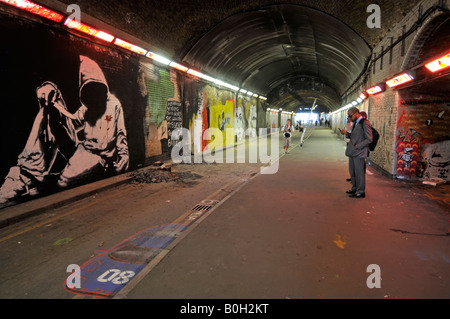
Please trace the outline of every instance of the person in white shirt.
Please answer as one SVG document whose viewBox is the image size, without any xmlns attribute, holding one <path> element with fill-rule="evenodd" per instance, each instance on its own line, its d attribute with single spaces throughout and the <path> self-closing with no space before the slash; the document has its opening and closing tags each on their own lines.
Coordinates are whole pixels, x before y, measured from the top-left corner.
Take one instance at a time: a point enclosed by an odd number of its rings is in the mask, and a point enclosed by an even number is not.
<svg viewBox="0 0 450 319">
<path fill-rule="evenodd" d="M 291 139 L 292 133 L 294 130 L 291 124 L 291 120 L 289 119 L 288 118 L 287 123 L 283 128 L 284 140 L 284 149 L 286 155 L 287 153 L 291 143 Z"/>
</svg>

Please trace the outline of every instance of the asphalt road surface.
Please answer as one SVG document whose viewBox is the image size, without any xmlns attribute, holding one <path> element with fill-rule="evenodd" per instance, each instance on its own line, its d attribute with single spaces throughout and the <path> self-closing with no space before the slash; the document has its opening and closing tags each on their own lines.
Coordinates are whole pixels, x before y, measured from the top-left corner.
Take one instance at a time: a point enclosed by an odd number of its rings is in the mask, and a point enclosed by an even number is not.
<svg viewBox="0 0 450 319">
<path fill-rule="evenodd" d="M 179 179 L 158 183 L 128 183 L 0 229 L 0 298 L 40 298 L 44 299 L 103 298 L 190 299 L 194 298 L 309 299 L 372 298 L 377 299 L 450 298 L 450 219 L 448 201 L 448 184 L 436 188 L 389 179 L 369 167 L 367 173 L 367 198 L 351 200 L 345 193 L 349 186 L 344 142 L 327 129 L 315 129 L 300 148 L 300 136 L 296 132 L 290 154 L 281 153 L 276 174 L 261 174 L 261 163 L 186 164 L 174 165 L 172 171 Z M 66 289 L 69 265 L 81 266 L 81 289 Z"/>
</svg>

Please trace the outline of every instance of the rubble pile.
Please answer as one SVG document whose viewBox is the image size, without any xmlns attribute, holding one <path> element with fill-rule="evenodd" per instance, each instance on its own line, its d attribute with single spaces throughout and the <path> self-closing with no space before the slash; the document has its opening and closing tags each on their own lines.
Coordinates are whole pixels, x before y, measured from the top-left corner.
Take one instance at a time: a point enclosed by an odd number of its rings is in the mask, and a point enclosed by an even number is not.
<svg viewBox="0 0 450 319">
<path fill-rule="evenodd" d="M 152 166 L 148 167 L 145 169 L 138 170 L 130 173 L 131 177 L 133 178 L 132 182 L 137 183 L 158 183 L 176 181 L 180 178 L 177 174 L 171 172 L 171 167 L 157 162 Z"/>
</svg>

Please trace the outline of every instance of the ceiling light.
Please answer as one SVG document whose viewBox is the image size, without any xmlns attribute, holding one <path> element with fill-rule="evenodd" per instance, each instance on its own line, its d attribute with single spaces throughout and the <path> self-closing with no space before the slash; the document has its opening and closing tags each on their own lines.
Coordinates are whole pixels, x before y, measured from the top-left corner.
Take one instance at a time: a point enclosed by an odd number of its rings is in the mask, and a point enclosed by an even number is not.
<svg viewBox="0 0 450 319">
<path fill-rule="evenodd" d="M 58 13 L 51 10 L 45 8 L 39 5 L 27 0 L 0 0 L 0 2 L 3 2 L 24 10 L 29 12 L 40 16 L 51 20 L 57 22 L 61 22 L 64 17 L 64 16 Z"/>
<path fill-rule="evenodd" d="M 72 19 L 67 19 L 64 24 L 69 28 L 85 33 L 98 38 L 107 42 L 112 42 L 114 38 L 114 36 L 84 24 Z"/>
<path fill-rule="evenodd" d="M 171 61 L 168 59 L 150 51 L 148 51 L 146 55 L 149 58 L 153 59 L 153 60 L 165 65 L 169 65 Z"/>
<path fill-rule="evenodd" d="M 189 68 L 180 64 L 177 63 L 173 61 L 171 62 L 170 62 L 169 66 L 174 68 L 178 70 L 183 72 L 187 72 Z"/>
<path fill-rule="evenodd" d="M 146 55 L 147 52 L 148 51 L 138 46 L 125 41 L 118 38 L 117 37 L 114 43 L 116 45 L 131 51 L 139 54 Z"/>
</svg>

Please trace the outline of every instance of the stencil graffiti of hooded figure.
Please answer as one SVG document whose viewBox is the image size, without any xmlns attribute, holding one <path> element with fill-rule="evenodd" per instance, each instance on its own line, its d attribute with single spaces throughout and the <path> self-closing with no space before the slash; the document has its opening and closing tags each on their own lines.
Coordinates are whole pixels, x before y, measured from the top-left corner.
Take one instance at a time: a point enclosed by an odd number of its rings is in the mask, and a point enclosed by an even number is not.
<svg viewBox="0 0 450 319">
<path fill-rule="evenodd" d="M 79 78 L 81 107 L 73 114 L 68 112 L 63 97 L 55 83 L 45 81 L 36 91 L 40 107 L 24 149 L 18 157 L 17 165 L 11 168 L 0 190 L 0 203 L 21 195 L 29 193 L 31 188 L 35 189 L 48 181 L 50 176 L 57 177 L 59 186 L 65 186 L 90 174 L 101 171 L 108 171 L 121 172 L 127 170 L 129 160 L 126 129 L 124 123 L 123 111 L 119 100 L 109 92 L 109 88 L 102 70 L 94 61 L 81 55 Z"/>
<path fill-rule="evenodd" d="M 105 169 L 112 169 L 118 172 L 125 171 L 128 167 L 128 147 L 122 107 L 118 99 L 109 92 L 109 88 L 103 73 L 96 63 L 88 58 L 82 56 L 80 66 L 80 100 L 82 105 L 75 114 L 65 114 L 63 109 L 60 111 L 75 122 L 75 126 L 81 128 L 77 139 L 79 139 L 77 149 L 75 153 L 62 173 L 60 180 L 60 184 L 66 184 L 79 177 L 90 173 L 91 170 L 101 167 Z"/>
</svg>

